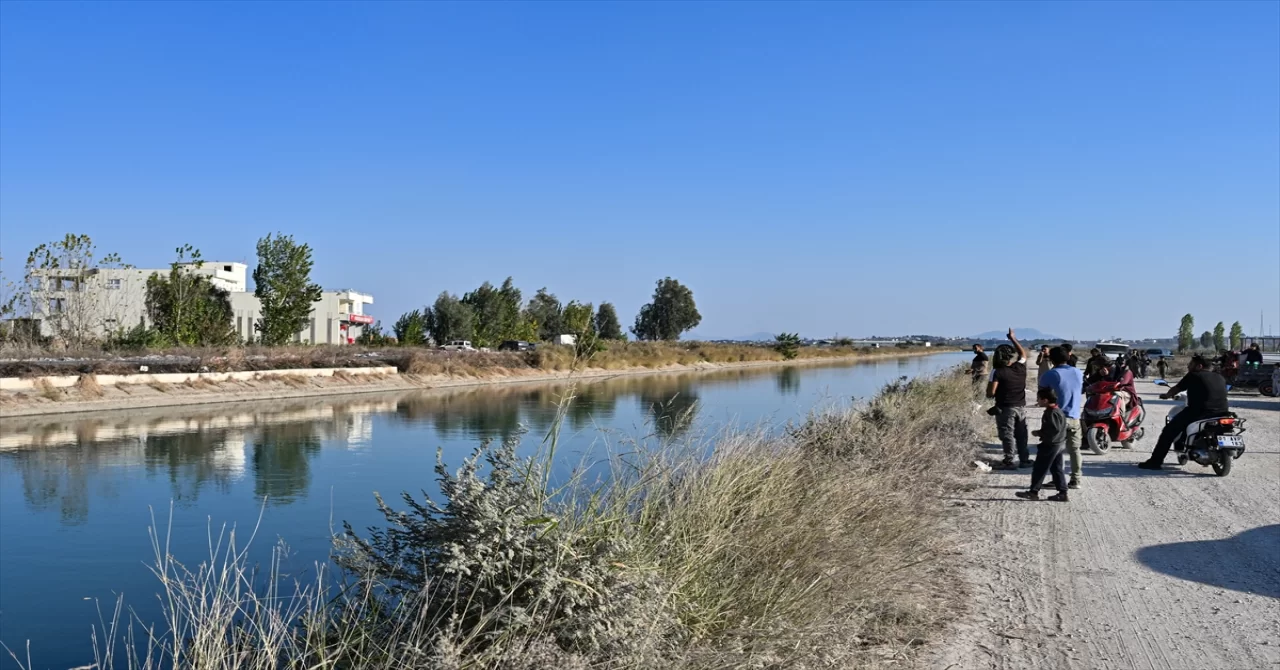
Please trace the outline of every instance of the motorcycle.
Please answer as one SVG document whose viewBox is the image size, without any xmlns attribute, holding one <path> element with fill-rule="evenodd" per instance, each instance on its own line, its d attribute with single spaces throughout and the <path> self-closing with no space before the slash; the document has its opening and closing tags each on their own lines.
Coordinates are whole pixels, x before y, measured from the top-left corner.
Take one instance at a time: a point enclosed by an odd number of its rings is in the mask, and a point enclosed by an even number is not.
<svg viewBox="0 0 1280 670">
<path fill-rule="evenodd" d="M 1231 472 L 1233 462 L 1245 452 L 1246 446 L 1243 437 L 1246 420 L 1231 412 L 1225 412 L 1221 416 L 1209 417 L 1192 422 L 1185 431 L 1175 439 L 1172 449 L 1177 455 L 1179 466 L 1193 460 L 1201 466 L 1210 466 L 1217 476 L 1225 477 Z M 1166 418 L 1166 425 L 1175 415 L 1186 408 L 1185 402 L 1182 406 L 1174 408 Z M 1153 383 L 1160 386 L 1170 386 L 1164 379 L 1156 379 Z M 1185 401 L 1186 395 L 1180 392 L 1174 399 Z"/>
<path fill-rule="evenodd" d="M 1105 454 L 1111 447 L 1112 442 L 1119 442 L 1123 448 L 1132 448 L 1133 442 L 1142 438 L 1146 432 L 1142 424 L 1145 417 L 1145 409 L 1140 399 L 1136 397 L 1130 399 L 1129 407 L 1124 410 L 1120 408 L 1121 397 L 1117 394 L 1118 384 L 1110 381 L 1098 381 L 1085 388 L 1086 400 L 1081 417 L 1085 445 L 1096 455 Z"/>
</svg>

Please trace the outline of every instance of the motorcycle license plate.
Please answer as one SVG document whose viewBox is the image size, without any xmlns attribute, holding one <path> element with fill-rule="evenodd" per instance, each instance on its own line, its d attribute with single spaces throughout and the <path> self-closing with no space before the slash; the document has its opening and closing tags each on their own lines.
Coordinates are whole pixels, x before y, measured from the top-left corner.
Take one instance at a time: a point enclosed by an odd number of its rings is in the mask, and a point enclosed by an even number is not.
<svg viewBox="0 0 1280 670">
<path fill-rule="evenodd" d="M 1245 446 L 1244 443 L 1243 438 L 1239 436 L 1219 436 L 1217 439 L 1219 447 L 1237 448 L 1241 448 Z"/>
</svg>

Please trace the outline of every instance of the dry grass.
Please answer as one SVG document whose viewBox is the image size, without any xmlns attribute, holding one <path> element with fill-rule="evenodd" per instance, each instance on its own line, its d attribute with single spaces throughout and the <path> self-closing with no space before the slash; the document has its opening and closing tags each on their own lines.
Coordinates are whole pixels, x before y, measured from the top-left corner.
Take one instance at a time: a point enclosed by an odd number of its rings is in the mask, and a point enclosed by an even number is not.
<svg viewBox="0 0 1280 670">
<path fill-rule="evenodd" d="M 897 659 L 939 629 L 959 594 L 941 562 L 949 547 L 939 495 L 971 458 L 986 422 L 967 377 L 958 376 L 891 385 L 864 408 L 823 411 L 783 436 L 752 432 L 720 435 L 713 443 L 638 442 L 619 449 L 606 486 L 576 479 L 552 491 L 544 476 L 555 459 L 555 433 L 532 460 L 515 460 L 514 445 L 482 453 L 506 453 L 483 468 L 467 463 L 454 479 L 442 468 L 443 507 L 433 508 L 411 498 L 408 513 L 387 510 L 389 524 L 406 524 L 409 546 L 392 543 L 407 555 L 437 558 L 422 568 L 427 584 L 453 584 L 442 591 L 402 591 L 408 565 L 365 560 L 338 598 L 323 581 L 284 588 L 272 562 L 265 582 L 232 536 L 210 553 L 216 559 L 187 570 L 153 537 L 166 621 L 146 630 L 157 636 L 114 659 L 106 652 L 97 667 L 223 669 L 240 668 L 567 668 L 824 668 L 861 666 L 889 650 Z M 104 626 L 98 649 L 111 650 L 117 637 L 131 637 L 114 619 Z M 352 534 L 340 546 L 348 559 L 361 538 Z M 404 595 L 384 600 L 386 588 Z"/>
<path fill-rule="evenodd" d="M 102 397 L 103 391 L 97 380 L 96 376 L 92 374 L 86 374 L 80 376 L 76 383 L 76 387 L 79 393 L 82 398 L 92 398 L 94 399 Z"/>
<path fill-rule="evenodd" d="M 113 385 L 116 389 L 127 395 L 132 395 L 131 387 L 132 385 L 121 382 L 117 382 Z"/>
<path fill-rule="evenodd" d="M 63 399 L 65 393 L 57 388 L 45 378 L 39 378 L 34 381 L 35 389 L 39 396 L 51 401 L 57 402 Z"/>
<path fill-rule="evenodd" d="M 193 390 L 202 391 L 214 390 L 219 388 L 217 383 L 205 377 L 193 377 L 182 384 L 184 386 Z"/>
<path fill-rule="evenodd" d="M 287 374 L 285 375 L 276 375 L 268 376 L 266 379 L 273 381 L 277 381 L 295 389 L 308 388 L 313 386 L 310 379 L 301 375 L 295 374 Z"/>
<path fill-rule="evenodd" d="M 147 386 L 160 393 L 169 393 L 172 389 L 170 384 L 157 380 L 153 380 L 147 382 Z"/>
</svg>

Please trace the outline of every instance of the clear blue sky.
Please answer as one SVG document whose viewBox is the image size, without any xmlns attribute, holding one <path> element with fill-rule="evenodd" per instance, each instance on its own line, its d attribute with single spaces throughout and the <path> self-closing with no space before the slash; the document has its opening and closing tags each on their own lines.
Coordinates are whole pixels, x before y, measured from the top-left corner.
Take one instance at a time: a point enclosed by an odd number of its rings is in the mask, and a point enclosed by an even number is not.
<svg viewBox="0 0 1280 670">
<path fill-rule="evenodd" d="M 371 291 L 383 323 L 447 290 L 458 292 L 512 275 L 528 297 L 544 284 L 565 300 L 614 301 L 627 325 L 661 276 L 675 276 L 693 289 L 704 320 L 698 332 L 712 337 L 785 330 L 811 334 L 971 333 L 1022 324 L 1066 336 L 1169 336 L 1185 311 L 1196 314 L 1198 329 L 1237 319 L 1256 331 L 1260 309 L 1280 331 L 1280 3 L 704 3 L 419 3 L 0 3 L 0 252 L 11 276 L 34 244 L 77 231 L 140 267 L 163 267 L 179 244 L 192 243 L 212 259 L 253 261 L 256 238 L 283 230 L 314 246 L 320 284 Z"/>
</svg>

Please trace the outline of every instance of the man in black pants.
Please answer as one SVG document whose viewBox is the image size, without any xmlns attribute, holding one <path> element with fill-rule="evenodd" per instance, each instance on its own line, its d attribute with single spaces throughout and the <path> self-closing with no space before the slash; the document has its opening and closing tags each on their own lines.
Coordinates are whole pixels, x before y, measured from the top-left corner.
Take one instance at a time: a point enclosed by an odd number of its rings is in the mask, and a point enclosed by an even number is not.
<svg viewBox="0 0 1280 670">
<path fill-rule="evenodd" d="M 1026 401 L 1027 351 L 1017 340 L 1013 330 L 1009 329 L 1007 336 L 1017 352 L 1002 356 L 998 348 L 995 363 L 996 367 L 987 389 L 986 397 L 995 399 L 998 434 L 1003 447 L 1004 457 L 1000 468 L 1008 470 L 1031 466 L 1028 441 L 1028 432 L 1025 414 Z M 1000 346 L 1007 352 L 1009 348 L 1005 345 Z"/>
<path fill-rule="evenodd" d="M 1226 380 L 1222 376 L 1207 369 L 1207 362 L 1201 355 L 1195 355 L 1189 363 L 1187 375 L 1176 385 L 1161 395 L 1161 399 L 1169 399 L 1181 392 L 1187 392 L 1187 405 L 1172 418 L 1162 431 L 1149 460 L 1138 464 L 1141 469 L 1161 470 L 1163 461 L 1177 437 L 1184 432 L 1191 423 L 1201 419 L 1225 415 L 1228 411 Z"/>
</svg>

